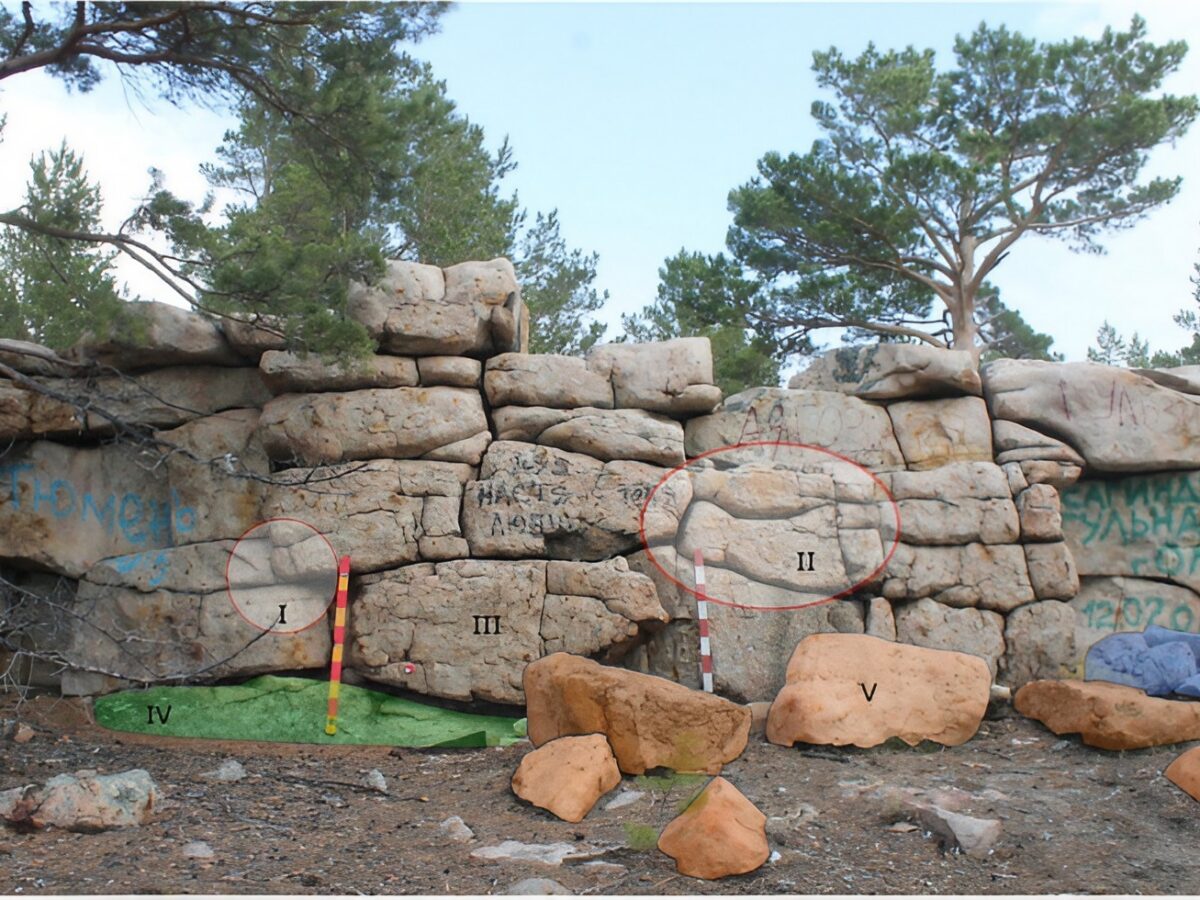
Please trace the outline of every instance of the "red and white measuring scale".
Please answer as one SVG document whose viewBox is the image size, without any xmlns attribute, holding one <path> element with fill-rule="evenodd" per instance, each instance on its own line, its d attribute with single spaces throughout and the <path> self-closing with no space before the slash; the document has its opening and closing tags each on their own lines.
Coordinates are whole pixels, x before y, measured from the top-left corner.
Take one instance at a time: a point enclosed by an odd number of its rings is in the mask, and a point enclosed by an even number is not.
<svg viewBox="0 0 1200 900">
<path fill-rule="evenodd" d="M 697 598 L 698 625 L 700 638 L 700 655 L 702 686 L 704 691 L 713 693 L 713 672 L 709 634 L 709 628 L 706 595 L 705 573 L 703 556 L 701 549 L 696 549 L 694 553 L 695 582 Z"/>
</svg>

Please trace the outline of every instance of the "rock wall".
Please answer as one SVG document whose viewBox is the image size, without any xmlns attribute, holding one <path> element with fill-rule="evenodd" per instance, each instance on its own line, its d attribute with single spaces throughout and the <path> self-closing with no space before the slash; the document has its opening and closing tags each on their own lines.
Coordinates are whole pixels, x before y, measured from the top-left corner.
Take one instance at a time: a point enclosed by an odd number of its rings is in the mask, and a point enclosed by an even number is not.
<svg viewBox="0 0 1200 900">
<path fill-rule="evenodd" d="M 353 288 L 348 311 L 375 337 L 379 354 L 347 368 L 289 352 L 269 323 L 215 323 L 161 303 L 138 304 L 139 332 L 89 336 L 62 358 L 0 351 L 0 361 L 62 396 L 86 394 L 86 412 L 13 380 L 0 380 L 0 567 L 8 582 L 10 641 L 55 657 L 24 674 L 72 693 L 97 693 L 134 681 L 202 680 L 326 666 L 331 642 L 328 618 L 297 621 L 304 590 L 318 591 L 339 555 L 352 557 L 347 674 L 451 700 L 521 703 L 524 665 L 558 650 L 587 655 L 698 686 L 700 646 L 693 555 L 704 556 L 716 690 L 744 701 L 773 698 L 797 640 L 814 632 L 865 633 L 927 647 L 959 650 L 983 657 L 996 680 L 1013 685 L 1074 671 L 1089 643 L 1109 632 L 1155 624 L 1200 632 L 1200 390 L 1190 372 L 1134 372 L 1091 365 L 998 361 L 977 372 L 967 354 L 899 344 L 839 350 L 818 358 L 786 388 L 756 388 L 721 401 L 707 339 L 599 346 L 583 358 L 527 354 L 528 314 L 507 260 L 434 267 L 394 261 L 378 285 Z M 104 411 L 154 431 L 162 448 L 130 449 Z"/>
</svg>

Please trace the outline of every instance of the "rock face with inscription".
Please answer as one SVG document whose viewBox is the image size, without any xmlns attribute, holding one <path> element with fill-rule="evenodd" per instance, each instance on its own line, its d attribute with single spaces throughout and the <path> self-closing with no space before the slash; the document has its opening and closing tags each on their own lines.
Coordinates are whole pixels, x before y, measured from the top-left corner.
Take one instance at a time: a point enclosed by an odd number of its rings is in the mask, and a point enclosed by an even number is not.
<svg viewBox="0 0 1200 900">
<path fill-rule="evenodd" d="M 1200 397 L 1174 390 L 1133 371 L 1087 363 L 1057 363 L 1008 359 L 991 362 L 982 369 L 983 389 L 993 417 L 1058 435 L 1084 458 L 1089 469 L 1102 472 L 1129 472 L 1200 467 Z"/>
<path fill-rule="evenodd" d="M 473 556 L 509 558 L 545 557 L 597 560 L 634 550 L 639 544 L 639 514 L 643 503 L 664 472 L 661 468 L 632 461 L 601 462 L 589 456 L 526 443 L 498 441 L 490 446 L 480 468 L 479 479 L 467 484 L 463 507 L 463 530 Z"/>
<path fill-rule="evenodd" d="M 877 473 L 902 469 L 906 465 L 886 410 L 881 406 L 839 393 L 771 388 L 753 388 L 728 398 L 715 413 L 690 420 L 685 429 L 686 452 L 690 458 L 721 447 L 757 441 L 787 441 L 814 445 L 843 455 Z"/>
<path fill-rule="evenodd" d="M 524 674 L 529 739 L 536 747 L 564 735 L 601 733 L 607 736 L 622 772 L 639 775 L 652 768 L 665 766 L 678 771 L 715 773 L 742 753 L 747 743 L 751 717 L 749 709 L 713 695 L 688 689 L 663 679 L 601 665 L 579 656 L 557 653 L 530 664 Z"/>
<path fill-rule="evenodd" d="M 1061 491 L 1064 537 L 1081 576 L 1129 576 L 1169 581 L 1200 591 L 1200 472 L 1170 472 L 1104 480 L 1086 480 Z"/>
<path fill-rule="evenodd" d="M 871 747 L 897 736 L 911 746 L 927 739 L 950 746 L 961 744 L 975 734 L 988 705 L 991 677 L 983 659 L 960 653 L 922 648 L 861 635 L 818 634 L 805 638 L 797 647 L 788 665 L 787 682 L 770 709 L 767 726 L 768 741 L 790 747 L 794 742 Z"/>
</svg>

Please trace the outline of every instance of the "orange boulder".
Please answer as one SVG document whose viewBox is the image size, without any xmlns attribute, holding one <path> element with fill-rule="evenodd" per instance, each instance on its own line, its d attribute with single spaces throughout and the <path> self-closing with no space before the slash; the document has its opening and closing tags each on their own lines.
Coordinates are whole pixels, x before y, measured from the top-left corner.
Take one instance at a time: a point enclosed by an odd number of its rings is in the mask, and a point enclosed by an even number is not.
<svg viewBox="0 0 1200 900">
<path fill-rule="evenodd" d="M 798 644 L 788 664 L 786 682 L 769 711 L 766 734 L 769 741 L 787 746 L 796 742 L 871 747 L 897 736 L 912 746 L 926 739 L 951 746 L 963 743 L 975 735 L 989 702 L 991 679 L 988 664 L 981 658 L 963 653 L 918 647 L 865 635 L 824 633 L 807 636 Z"/>
<path fill-rule="evenodd" d="M 1175 759 L 1164 772 L 1165 777 L 1183 790 L 1195 799 L 1200 800 L 1200 747 L 1195 747 Z"/>
<path fill-rule="evenodd" d="M 599 798 L 620 783 L 621 777 L 615 758 L 606 738 L 600 734 L 583 736 L 569 736 L 556 739 L 527 754 L 522 760 L 512 780 L 512 789 L 516 795 L 568 822 L 579 822 L 586 816 Z"/>
<path fill-rule="evenodd" d="M 715 777 L 705 788 L 663 831 L 658 842 L 658 848 L 676 861 L 677 870 L 682 874 L 710 880 L 750 872 L 761 866 L 769 856 L 765 827 L 766 817 L 735 787 L 723 778 Z"/>
<path fill-rule="evenodd" d="M 588 659 L 559 652 L 528 664 L 522 682 L 526 698 L 529 739 L 536 747 L 563 735 L 605 734 L 622 772 L 638 774 L 661 765 L 679 771 L 718 773 L 724 764 L 738 757 L 746 746 L 752 716 L 747 708 L 711 694 L 691 690 L 666 679 L 602 665 Z"/>
<path fill-rule="evenodd" d="M 1014 707 L 1023 715 L 1040 721 L 1055 734 L 1080 733 L 1083 742 L 1087 745 L 1110 750 L 1136 749 L 1200 739 L 1200 704 L 1149 697 L 1140 689 L 1106 682 L 1069 680 L 1038 680 L 1025 685 L 1015 694 Z"/>
</svg>

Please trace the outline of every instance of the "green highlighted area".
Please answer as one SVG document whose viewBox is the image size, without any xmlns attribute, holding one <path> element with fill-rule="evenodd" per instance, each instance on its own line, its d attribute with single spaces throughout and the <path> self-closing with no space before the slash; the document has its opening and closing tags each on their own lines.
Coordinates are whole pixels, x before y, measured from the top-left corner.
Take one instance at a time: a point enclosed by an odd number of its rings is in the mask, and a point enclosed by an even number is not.
<svg viewBox="0 0 1200 900">
<path fill-rule="evenodd" d="M 161 687 L 117 693 L 95 700 L 96 722 L 111 730 L 180 737 L 321 744 L 352 744 L 415 747 L 476 747 L 508 745 L 522 740 L 524 720 L 456 712 L 349 685 L 341 687 L 337 735 L 329 736 L 324 732 L 328 683 L 293 677 L 262 676 L 236 686 Z"/>
</svg>

